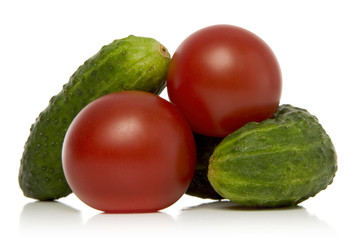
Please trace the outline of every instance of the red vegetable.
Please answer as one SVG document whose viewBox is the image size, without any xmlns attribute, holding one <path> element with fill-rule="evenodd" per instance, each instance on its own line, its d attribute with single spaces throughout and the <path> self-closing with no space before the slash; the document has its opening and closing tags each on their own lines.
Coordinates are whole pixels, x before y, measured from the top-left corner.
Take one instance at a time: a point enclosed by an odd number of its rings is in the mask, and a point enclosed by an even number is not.
<svg viewBox="0 0 360 240">
<path fill-rule="evenodd" d="M 108 212 L 153 212 L 167 207 L 175 202 L 184 194 L 190 183 L 194 172 L 196 157 L 195 145 L 191 128 L 173 104 L 153 94 L 134 91 L 127 91 L 107 95 L 96 100 L 85 107 L 76 117 L 69 128 L 64 141 L 63 150 L 63 165 L 66 178 L 72 190 L 83 202 L 96 209 Z"/>
<path fill-rule="evenodd" d="M 254 34 L 239 27 L 227 25 L 216 25 L 197 31 L 184 40 L 173 55 L 168 71 L 167 86 L 169 98 L 185 116 L 195 132 L 203 135 L 223 137 L 250 121 L 261 121 L 267 118 L 271 118 L 277 109 L 279 104 L 281 92 L 281 72 L 275 56 L 266 43 Z"/>
</svg>

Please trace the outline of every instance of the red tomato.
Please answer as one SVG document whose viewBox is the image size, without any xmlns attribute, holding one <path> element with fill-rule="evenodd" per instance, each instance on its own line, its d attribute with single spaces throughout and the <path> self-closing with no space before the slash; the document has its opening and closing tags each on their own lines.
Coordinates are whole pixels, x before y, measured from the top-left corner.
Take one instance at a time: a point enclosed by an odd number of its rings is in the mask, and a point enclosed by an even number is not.
<svg viewBox="0 0 360 240">
<path fill-rule="evenodd" d="M 86 204 L 96 209 L 107 212 L 152 212 L 168 207 L 179 199 L 186 191 L 191 181 L 195 167 L 196 155 L 195 145 L 191 128 L 183 117 L 173 104 L 153 94 L 136 91 L 126 91 L 103 96 L 87 105 L 76 117 L 71 124 L 65 138 L 63 148 L 63 166 L 66 178 L 75 195 Z"/>
<path fill-rule="evenodd" d="M 228 25 L 216 25 L 199 30 L 183 41 L 174 54 L 168 70 L 167 86 L 169 98 L 185 116 L 195 132 L 205 135 L 223 137 L 250 121 L 261 121 L 267 118 L 271 118 L 277 109 L 279 104 L 281 93 L 281 75 L 280 68 L 274 54 L 265 42 L 252 33 L 239 27 Z"/>
</svg>

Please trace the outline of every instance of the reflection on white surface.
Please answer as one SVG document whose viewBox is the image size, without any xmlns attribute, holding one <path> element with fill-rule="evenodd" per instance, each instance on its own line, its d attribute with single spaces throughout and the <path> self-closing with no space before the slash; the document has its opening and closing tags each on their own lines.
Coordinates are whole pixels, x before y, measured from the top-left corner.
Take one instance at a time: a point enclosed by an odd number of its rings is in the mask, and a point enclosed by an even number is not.
<svg viewBox="0 0 360 240">
<path fill-rule="evenodd" d="M 212 232 L 212 236 L 216 236 L 220 237 L 229 233 L 235 234 L 236 233 L 240 236 L 266 237 L 268 239 L 304 239 L 306 236 L 312 239 L 316 236 L 326 237 L 331 239 L 336 238 L 336 233 L 334 229 L 325 222 L 319 219 L 315 216 L 308 213 L 305 208 L 300 207 L 268 209 L 250 208 L 246 208 L 240 207 L 235 204 L 228 201 L 207 203 L 185 209 L 181 213 L 177 219 L 177 224 L 188 228 L 192 228 L 199 233 L 206 230 Z"/>
<path fill-rule="evenodd" d="M 107 214 L 101 213 L 90 218 L 85 224 L 86 231 L 93 236 L 101 237 L 105 235 L 116 236 L 121 236 L 138 237 L 145 238 L 153 236 L 158 236 L 167 237 L 171 230 L 175 227 L 176 223 L 173 217 L 165 213 L 161 212 L 157 212 L 155 213 L 133 214 Z"/>
<path fill-rule="evenodd" d="M 317 236 L 323 238 L 332 239 L 336 238 L 336 232 L 327 223 L 308 213 L 304 207 L 269 209 L 256 209 L 242 208 L 233 203 L 226 201 L 216 201 L 182 209 L 174 216 L 165 212 L 138 214 L 108 214 L 100 213 L 83 221 L 81 212 L 59 202 L 36 202 L 25 205 L 20 216 L 20 235 L 28 238 L 32 236 L 38 239 L 49 237 L 49 232 L 54 237 L 64 238 L 70 234 L 77 234 L 95 239 L 104 236 L 112 236 L 151 237 L 177 239 L 192 238 L 196 236 L 211 239 L 232 235 L 237 239 L 244 236 L 256 238 L 283 239 L 289 238 L 293 239 L 308 238 L 313 239 Z"/>
<path fill-rule="evenodd" d="M 19 224 L 20 235 L 27 236 L 27 237 L 36 236 L 40 237 L 45 236 L 50 233 L 56 236 L 60 236 L 70 232 L 76 232 L 80 230 L 82 225 L 81 215 L 79 211 L 62 203 L 54 201 L 44 202 L 40 202 L 38 201 L 36 202 L 29 203 L 24 206 L 20 216 L 20 226 Z"/>
</svg>

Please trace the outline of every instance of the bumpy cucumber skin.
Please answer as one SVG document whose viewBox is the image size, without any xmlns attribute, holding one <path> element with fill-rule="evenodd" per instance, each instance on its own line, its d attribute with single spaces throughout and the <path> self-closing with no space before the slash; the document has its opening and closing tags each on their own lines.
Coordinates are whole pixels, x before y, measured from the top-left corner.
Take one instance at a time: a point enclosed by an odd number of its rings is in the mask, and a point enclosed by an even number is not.
<svg viewBox="0 0 360 240">
<path fill-rule="evenodd" d="M 154 39 L 130 35 L 126 38 L 116 40 L 109 44 L 102 47 L 99 52 L 89 59 L 71 76 L 69 81 L 57 95 L 51 98 L 49 105 L 38 117 L 30 130 L 30 134 L 26 143 L 20 164 L 19 177 L 19 184 L 25 196 L 39 200 L 52 200 L 67 196 L 72 192 L 66 181 L 63 170 L 61 157 L 62 145 L 65 134 L 71 122 L 84 106 L 99 97 L 112 92 L 127 90 L 137 90 L 151 92 L 159 95 L 165 87 L 167 70 L 170 60 L 170 55 L 164 46 Z"/>
<path fill-rule="evenodd" d="M 209 181 L 207 176 L 208 170 L 209 160 L 216 146 L 220 143 L 223 138 L 217 137 L 204 136 L 199 134 L 194 133 L 194 137 L 196 144 L 197 154 L 197 158 L 195 171 L 190 185 L 186 192 L 186 194 L 197 197 L 207 199 L 205 198 L 214 199 L 222 199 L 222 197 L 214 190 Z"/>
<path fill-rule="evenodd" d="M 273 118 L 259 123 L 251 122 L 228 136 L 218 145 L 210 159 L 208 177 L 210 182 L 216 191 L 224 197 L 243 206 L 252 207 L 280 207 L 296 205 L 323 190 L 332 182 L 337 170 L 337 155 L 331 140 L 316 118 L 305 110 L 288 105 L 281 105 Z"/>
</svg>

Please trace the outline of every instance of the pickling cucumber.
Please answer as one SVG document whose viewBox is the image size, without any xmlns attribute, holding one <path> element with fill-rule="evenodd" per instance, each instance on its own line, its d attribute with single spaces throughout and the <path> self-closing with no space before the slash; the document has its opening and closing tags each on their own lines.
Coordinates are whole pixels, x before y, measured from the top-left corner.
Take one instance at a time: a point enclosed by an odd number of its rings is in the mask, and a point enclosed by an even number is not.
<svg viewBox="0 0 360 240">
<path fill-rule="evenodd" d="M 251 122 L 225 137 L 215 149 L 210 159 L 208 177 L 211 184 L 218 193 L 223 197 L 244 206 L 251 207 L 279 207 L 296 205 L 323 190 L 332 182 L 337 170 L 337 155 L 332 141 L 316 117 L 303 109 L 286 104 L 279 107 L 273 118 L 259 123 Z"/>
<path fill-rule="evenodd" d="M 69 81 L 57 95 L 51 98 L 49 105 L 38 117 L 31 127 L 29 136 L 25 144 L 19 171 L 19 184 L 25 196 L 40 200 L 52 200 L 67 196 L 72 192 L 66 181 L 62 167 L 61 152 L 65 134 L 70 124 L 74 118 L 87 104 L 103 95 L 113 92 L 127 90 L 134 90 L 145 91 L 158 94 L 165 88 L 167 71 L 170 60 L 170 55 L 166 48 L 154 39 L 130 35 L 126 38 L 116 40 L 109 44 L 102 47 L 99 52 L 89 59 L 71 76 Z"/>
<path fill-rule="evenodd" d="M 220 143 L 223 138 L 218 137 L 206 136 L 194 133 L 194 137 L 196 145 L 197 153 L 197 157 L 195 171 L 190 185 L 186 192 L 186 194 L 197 197 L 201 198 L 218 199 L 222 199 L 222 197 L 214 190 L 209 181 L 207 176 L 208 172 L 209 159 L 213 152 L 216 146 Z"/>
</svg>

